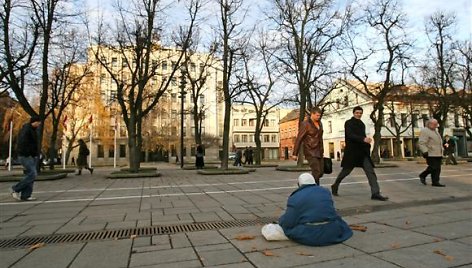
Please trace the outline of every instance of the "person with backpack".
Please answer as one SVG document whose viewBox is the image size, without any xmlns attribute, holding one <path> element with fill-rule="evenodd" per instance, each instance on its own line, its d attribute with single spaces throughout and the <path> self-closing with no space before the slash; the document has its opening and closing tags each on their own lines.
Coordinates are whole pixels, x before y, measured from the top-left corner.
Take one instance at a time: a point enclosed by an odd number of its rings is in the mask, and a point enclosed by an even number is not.
<svg viewBox="0 0 472 268">
<path fill-rule="evenodd" d="M 87 148 L 86 144 L 83 139 L 79 139 L 78 141 L 79 147 L 79 151 L 78 155 L 77 160 L 78 173 L 75 175 L 81 175 L 82 169 L 84 168 L 90 171 L 91 174 L 93 174 L 93 168 L 90 168 L 87 162 L 87 158 L 90 153 L 89 149 Z"/>
</svg>

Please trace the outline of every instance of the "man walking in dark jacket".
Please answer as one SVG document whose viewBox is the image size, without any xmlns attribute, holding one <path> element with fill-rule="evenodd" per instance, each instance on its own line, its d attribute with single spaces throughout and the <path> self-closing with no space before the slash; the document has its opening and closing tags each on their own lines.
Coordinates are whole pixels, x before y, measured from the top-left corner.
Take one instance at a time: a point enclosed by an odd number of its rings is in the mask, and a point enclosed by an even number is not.
<svg viewBox="0 0 472 268">
<path fill-rule="evenodd" d="M 371 191 L 371 199 L 376 200 L 385 201 L 389 198 L 381 195 L 375 172 L 373 163 L 370 157 L 370 144 L 373 140 L 371 138 L 366 136 L 365 125 L 361 120 L 363 110 L 359 105 L 353 108 L 353 117 L 345 122 L 345 135 L 346 145 L 344 155 L 341 163 L 342 169 L 335 182 L 331 187 L 333 195 L 338 195 L 338 189 L 342 180 L 351 173 L 354 167 L 362 167 L 367 176 Z"/>
<path fill-rule="evenodd" d="M 32 196 L 34 180 L 37 176 L 38 145 L 38 140 L 36 130 L 41 124 L 40 118 L 36 116 L 32 116 L 29 123 L 24 124 L 19 134 L 17 148 L 20 163 L 21 163 L 25 171 L 25 177 L 19 182 L 12 187 L 12 192 L 11 194 L 13 198 L 19 201 L 33 201 L 37 199 Z"/>
</svg>

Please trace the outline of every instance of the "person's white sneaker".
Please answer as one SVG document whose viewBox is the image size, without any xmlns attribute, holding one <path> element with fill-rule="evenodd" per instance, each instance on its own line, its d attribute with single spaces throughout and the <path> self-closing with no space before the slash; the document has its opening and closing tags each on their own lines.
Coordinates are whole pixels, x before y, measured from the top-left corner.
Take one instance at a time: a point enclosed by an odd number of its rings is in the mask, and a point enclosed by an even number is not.
<svg viewBox="0 0 472 268">
<path fill-rule="evenodd" d="M 24 201 L 34 201 L 38 199 L 36 198 L 31 196 L 25 199 L 21 199 Z"/>
<path fill-rule="evenodd" d="M 19 201 L 21 201 L 21 198 L 19 193 L 17 192 L 13 192 L 15 191 L 11 192 L 12 197 L 16 200 Z"/>
</svg>

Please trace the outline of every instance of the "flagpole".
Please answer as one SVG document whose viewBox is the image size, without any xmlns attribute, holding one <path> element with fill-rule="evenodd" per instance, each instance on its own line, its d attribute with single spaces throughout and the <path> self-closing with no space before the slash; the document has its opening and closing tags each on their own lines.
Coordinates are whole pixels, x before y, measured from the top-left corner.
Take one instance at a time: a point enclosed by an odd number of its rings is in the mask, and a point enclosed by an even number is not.
<svg viewBox="0 0 472 268">
<path fill-rule="evenodd" d="M 10 123 L 9 130 L 9 147 L 8 170 L 11 171 L 12 169 L 12 138 L 13 124 L 13 120 L 10 119 L 9 125 Z"/>
<path fill-rule="evenodd" d="M 66 159 L 65 154 L 66 156 L 66 150 L 65 152 L 64 146 L 66 142 L 66 136 L 67 135 L 63 134 L 62 141 L 62 150 L 63 166 L 64 171 L 66 168 Z"/>
<path fill-rule="evenodd" d="M 93 129 L 93 125 L 91 121 L 90 124 L 90 133 L 89 150 L 89 167 L 92 168 L 92 139 Z"/>
<path fill-rule="evenodd" d="M 115 129 L 114 136 L 114 157 L 113 155 L 114 159 L 114 168 L 116 168 L 117 161 L 116 157 L 117 145 L 117 121 L 115 117 L 115 122 L 114 131 Z"/>
</svg>

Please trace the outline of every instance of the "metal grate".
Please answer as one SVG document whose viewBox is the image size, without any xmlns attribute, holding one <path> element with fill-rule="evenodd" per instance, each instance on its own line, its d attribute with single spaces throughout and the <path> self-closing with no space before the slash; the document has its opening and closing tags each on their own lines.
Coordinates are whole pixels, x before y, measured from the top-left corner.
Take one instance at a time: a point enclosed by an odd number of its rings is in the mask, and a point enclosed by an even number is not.
<svg viewBox="0 0 472 268">
<path fill-rule="evenodd" d="M 135 235 L 139 237 L 157 235 L 199 231 L 220 229 L 237 227 L 254 226 L 252 225 L 264 224 L 277 221 L 277 218 L 259 218 L 257 219 L 251 219 L 227 221 L 194 223 L 174 225 L 158 226 L 110 230 L 106 230 L 91 232 L 59 234 L 41 236 L 19 237 L 20 238 L 4 239 L 0 240 L 0 248 L 9 248 L 28 247 L 39 243 L 52 244 L 60 243 L 83 242 L 97 240 L 127 239 Z"/>
</svg>

